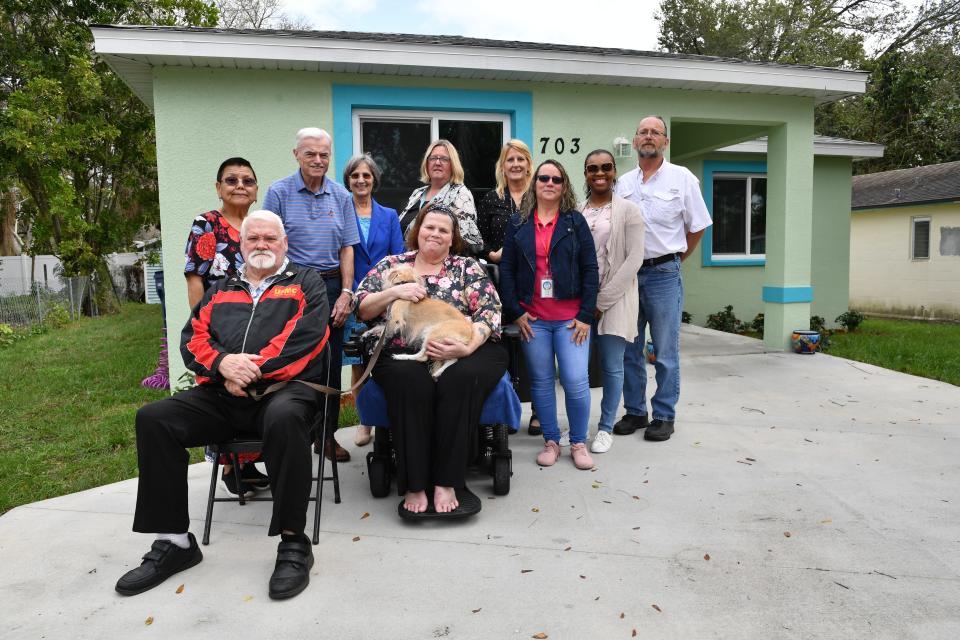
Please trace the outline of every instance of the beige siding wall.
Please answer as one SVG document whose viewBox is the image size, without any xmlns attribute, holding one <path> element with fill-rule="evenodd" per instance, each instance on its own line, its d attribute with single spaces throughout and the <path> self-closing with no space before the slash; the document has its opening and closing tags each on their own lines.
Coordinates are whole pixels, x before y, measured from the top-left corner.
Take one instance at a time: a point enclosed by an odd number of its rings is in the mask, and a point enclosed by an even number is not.
<svg viewBox="0 0 960 640">
<path fill-rule="evenodd" d="M 857 310 L 915 317 L 960 319 L 960 256 L 944 247 L 946 255 L 941 252 L 941 240 L 944 228 L 960 228 L 960 203 L 941 204 L 856 211 L 852 214 L 850 252 L 850 307 Z M 912 219 L 919 216 L 930 217 L 930 258 L 923 260 L 911 260 L 911 233 Z"/>
</svg>

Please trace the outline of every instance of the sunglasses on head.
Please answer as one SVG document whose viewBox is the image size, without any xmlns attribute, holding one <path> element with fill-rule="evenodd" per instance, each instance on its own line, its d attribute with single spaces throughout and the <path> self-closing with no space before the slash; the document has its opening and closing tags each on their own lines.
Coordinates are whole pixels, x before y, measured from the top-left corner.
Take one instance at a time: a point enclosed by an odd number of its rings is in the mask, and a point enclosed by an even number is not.
<svg viewBox="0 0 960 640">
<path fill-rule="evenodd" d="M 613 171 L 614 167 L 613 163 L 603 163 L 599 165 L 595 164 L 588 164 L 585 168 L 586 172 L 592 174 L 600 172 L 608 172 Z"/>
<path fill-rule="evenodd" d="M 536 179 L 542 183 L 546 183 L 551 182 L 556 185 L 563 184 L 564 180 L 562 176 L 556 176 L 538 175 Z"/>
<path fill-rule="evenodd" d="M 222 182 L 230 186 L 236 186 L 241 183 L 246 187 L 251 187 L 256 185 L 257 183 L 256 179 L 250 177 L 246 177 L 241 179 L 235 176 L 229 176 L 222 179 Z"/>
</svg>

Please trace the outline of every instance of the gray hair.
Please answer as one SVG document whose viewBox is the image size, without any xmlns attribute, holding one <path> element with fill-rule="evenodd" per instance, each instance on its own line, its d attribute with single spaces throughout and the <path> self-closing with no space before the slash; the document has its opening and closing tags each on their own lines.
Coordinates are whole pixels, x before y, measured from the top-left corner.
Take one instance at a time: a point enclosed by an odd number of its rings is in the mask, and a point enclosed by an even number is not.
<svg viewBox="0 0 960 640">
<path fill-rule="evenodd" d="M 373 182 L 372 191 L 376 191 L 379 187 L 382 174 L 381 169 L 370 154 L 366 153 L 352 156 L 346 165 L 343 174 L 343 185 L 349 192 L 349 176 L 357 169 L 360 164 L 366 164 L 370 170 L 373 177 Z"/>
<path fill-rule="evenodd" d="M 295 140 L 295 148 L 299 148 L 303 140 L 311 138 L 316 139 L 326 140 L 332 144 L 332 138 L 328 132 L 323 129 L 314 127 L 307 127 L 299 130 L 296 135 Z"/>
<path fill-rule="evenodd" d="M 269 222 L 275 225 L 279 231 L 279 237 L 283 238 L 286 234 L 282 220 L 278 214 L 268 210 L 256 210 L 249 213 L 242 221 L 240 229 L 240 234 L 241 238 L 245 237 L 249 222 L 253 220 L 259 220 Z"/>
<path fill-rule="evenodd" d="M 659 120 L 663 126 L 664 130 L 664 135 L 669 138 L 669 130 L 666 123 L 664 118 L 662 116 L 654 114 L 650 114 L 641 118 L 640 122 L 645 119 L 650 118 L 654 118 Z M 638 123 L 637 129 L 639 129 L 639 121 Z"/>
</svg>

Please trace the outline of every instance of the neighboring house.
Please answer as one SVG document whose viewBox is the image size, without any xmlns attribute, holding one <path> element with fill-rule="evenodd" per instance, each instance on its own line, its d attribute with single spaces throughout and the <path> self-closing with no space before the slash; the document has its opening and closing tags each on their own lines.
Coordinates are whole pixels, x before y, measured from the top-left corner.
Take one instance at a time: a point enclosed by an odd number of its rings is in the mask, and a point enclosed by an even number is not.
<svg viewBox="0 0 960 640">
<path fill-rule="evenodd" d="M 849 194 L 852 159 L 883 154 L 880 145 L 814 137 L 814 106 L 865 92 L 866 72 L 650 52 L 450 37 L 367 33 L 199 29 L 168 27 L 96 26 L 92 28 L 96 51 L 155 113 L 169 332 L 176 337 L 188 313 L 180 252 L 193 215 L 216 206 L 212 184 L 216 167 L 226 157 L 240 155 L 253 161 L 264 192 L 271 181 L 294 172 L 293 137 L 300 126 L 321 126 L 332 132 L 334 160 L 330 176 L 338 180 L 350 155 L 366 150 L 383 162 L 386 177 L 378 198 L 388 204 L 402 203 L 417 183 L 417 166 L 431 138 L 450 137 L 464 157 L 468 186 L 478 191 L 493 187 L 493 168 L 500 145 L 511 136 L 525 140 L 533 150 L 535 163 L 551 157 L 564 163 L 582 194 L 582 166 L 586 153 L 597 147 L 613 150 L 622 173 L 637 165 L 630 143 L 640 117 L 660 113 L 670 127 L 670 160 L 686 166 L 700 178 L 717 223 L 685 266 L 686 308 L 698 323 L 729 303 L 744 320 L 764 311 L 767 346 L 785 350 L 792 329 L 807 327 L 812 313 L 831 319 L 847 308 Z"/>
<path fill-rule="evenodd" d="M 850 306 L 860 311 L 915 318 L 940 319 L 960 319 L 960 161 L 884 172 L 853 177 L 852 200 L 850 282 Z"/>
</svg>

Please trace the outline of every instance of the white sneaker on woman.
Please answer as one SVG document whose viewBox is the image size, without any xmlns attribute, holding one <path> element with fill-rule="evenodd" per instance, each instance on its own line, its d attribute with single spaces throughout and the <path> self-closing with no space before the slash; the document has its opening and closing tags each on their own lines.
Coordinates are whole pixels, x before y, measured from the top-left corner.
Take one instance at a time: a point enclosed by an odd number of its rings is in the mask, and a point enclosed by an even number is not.
<svg viewBox="0 0 960 640">
<path fill-rule="evenodd" d="M 606 453 L 612 446 L 613 440 L 612 435 L 608 432 L 601 430 L 598 431 L 591 444 L 591 451 L 594 453 Z"/>
</svg>

